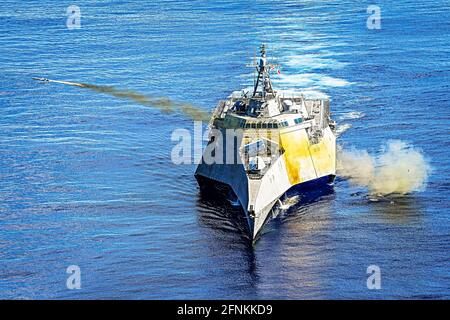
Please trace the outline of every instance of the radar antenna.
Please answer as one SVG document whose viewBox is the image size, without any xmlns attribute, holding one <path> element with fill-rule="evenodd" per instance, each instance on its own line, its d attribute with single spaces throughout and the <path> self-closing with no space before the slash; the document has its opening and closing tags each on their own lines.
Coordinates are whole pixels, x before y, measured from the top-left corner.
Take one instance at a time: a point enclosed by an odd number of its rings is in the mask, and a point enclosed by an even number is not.
<svg viewBox="0 0 450 320">
<path fill-rule="evenodd" d="M 260 51 L 261 55 L 257 64 L 255 63 L 254 67 L 256 68 L 257 73 L 256 78 L 254 84 L 254 88 L 252 97 L 256 96 L 258 92 L 261 92 L 262 99 L 265 99 L 267 94 L 273 92 L 272 84 L 270 78 L 269 71 L 275 67 L 275 65 L 268 65 L 266 55 L 266 44 L 261 44 Z M 261 85 L 261 90 L 259 91 L 257 90 Z"/>
</svg>

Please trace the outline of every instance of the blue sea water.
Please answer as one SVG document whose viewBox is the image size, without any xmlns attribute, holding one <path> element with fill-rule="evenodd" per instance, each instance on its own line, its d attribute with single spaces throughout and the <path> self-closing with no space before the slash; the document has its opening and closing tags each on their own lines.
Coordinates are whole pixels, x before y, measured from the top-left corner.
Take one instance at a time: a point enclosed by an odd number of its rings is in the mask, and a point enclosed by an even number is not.
<svg viewBox="0 0 450 320">
<path fill-rule="evenodd" d="M 450 39 L 450 6 L 448 1 L 246 1 L 76 1 L 72 3 L 46 0 L 25 2 L 4 0 L 0 12 L 0 298 L 49 299 L 223 299 L 344 299 L 442 299 L 450 297 L 450 218 L 449 201 Z M 329 95 L 333 114 L 340 126 L 350 127 L 338 140 L 339 145 L 377 152 L 390 138 L 405 141 L 420 149 L 433 169 L 425 191 L 372 203 L 364 190 L 337 178 L 333 192 L 293 208 L 268 224 L 261 239 L 253 246 L 249 243 L 236 210 L 225 202 L 202 199 L 193 175 L 196 165 L 173 165 L 170 156 L 175 143 L 170 140 L 172 131 L 181 127 L 193 131 L 192 121 L 179 114 L 166 114 L 135 102 L 80 88 L 32 81 L 34 76 L 111 86 L 133 90 L 149 96 L 165 96 L 209 110 L 220 100 L 251 81 L 251 72 L 247 67 L 260 43 L 266 42 L 282 73 L 273 79 L 276 88 L 299 88 Z M 81 290 L 68 290 L 66 284 L 68 265 L 78 265 L 81 270 Z M 381 290 L 368 290 L 366 285 L 368 265 L 381 267 Z M 374 4 L 381 8 L 381 30 L 367 29 L 367 6 Z M 81 8 L 81 29 L 68 30 L 66 8 L 72 4 Z"/>
</svg>

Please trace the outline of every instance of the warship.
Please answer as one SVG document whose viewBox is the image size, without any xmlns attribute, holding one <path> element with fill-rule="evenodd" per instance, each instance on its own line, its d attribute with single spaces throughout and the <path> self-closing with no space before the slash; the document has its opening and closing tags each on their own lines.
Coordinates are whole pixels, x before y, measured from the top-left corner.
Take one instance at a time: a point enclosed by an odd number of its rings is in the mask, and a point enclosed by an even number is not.
<svg viewBox="0 0 450 320">
<path fill-rule="evenodd" d="M 274 69 L 274 65 L 269 63 L 266 56 L 266 45 L 261 45 L 260 55 L 253 65 L 255 72 L 253 87 L 234 92 L 225 100 L 220 101 L 214 110 L 209 125 L 209 139 L 195 173 L 196 178 L 202 192 L 219 192 L 233 197 L 241 207 L 246 218 L 251 239 L 256 240 L 266 222 L 278 212 L 275 208 L 287 194 L 295 194 L 297 190 L 314 190 L 333 183 L 336 173 L 336 124 L 331 118 L 328 98 L 307 98 L 302 92 L 286 90 L 275 90 L 272 85 L 270 74 Z"/>
</svg>

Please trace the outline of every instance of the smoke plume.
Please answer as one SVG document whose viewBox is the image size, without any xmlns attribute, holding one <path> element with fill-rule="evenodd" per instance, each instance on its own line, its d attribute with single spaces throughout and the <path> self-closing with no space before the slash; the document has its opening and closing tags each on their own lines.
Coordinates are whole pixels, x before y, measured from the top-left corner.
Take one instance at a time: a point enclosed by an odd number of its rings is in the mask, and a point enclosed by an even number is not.
<svg viewBox="0 0 450 320">
<path fill-rule="evenodd" d="M 67 81 L 55 80 L 34 77 L 33 79 L 39 81 L 57 83 L 89 89 L 101 93 L 113 96 L 117 98 L 129 100 L 141 105 L 158 109 L 162 112 L 169 113 L 178 113 L 182 114 L 186 117 L 196 121 L 208 121 L 210 118 L 210 114 L 203 110 L 192 105 L 175 101 L 165 97 L 152 97 L 133 91 L 120 89 L 110 86 L 104 86 L 85 83 L 80 83 Z"/>
<path fill-rule="evenodd" d="M 355 185 L 367 187 L 370 193 L 376 195 L 401 194 L 405 194 L 424 189 L 431 168 L 420 151 L 404 142 L 397 140 L 390 141 L 383 147 L 380 155 L 376 156 L 372 156 L 365 150 L 342 150 L 338 151 L 337 170 L 339 175 L 347 179 Z"/>
</svg>

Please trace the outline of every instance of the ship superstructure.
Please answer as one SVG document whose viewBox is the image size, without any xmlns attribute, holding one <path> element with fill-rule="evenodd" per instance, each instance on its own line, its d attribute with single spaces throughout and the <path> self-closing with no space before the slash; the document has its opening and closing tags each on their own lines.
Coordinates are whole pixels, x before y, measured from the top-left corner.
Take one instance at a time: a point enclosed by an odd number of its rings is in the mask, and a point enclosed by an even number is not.
<svg viewBox="0 0 450 320">
<path fill-rule="evenodd" d="M 227 190 L 233 194 L 239 202 L 246 216 L 251 237 L 255 239 L 270 216 L 273 207 L 285 193 L 310 182 L 331 183 L 335 177 L 336 165 L 336 146 L 335 123 L 330 119 L 329 99 L 308 99 L 300 92 L 274 90 L 269 73 L 274 67 L 267 62 L 265 45 L 262 45 L 259 61 L 255 65 L 256 74 L 252 90 L 234 91 L 225 101 L 220 101 L 214 112 L 210 123 L 211 133 L 201 161 L 197 168 L 195 175 L 202 190 Z"/>
</svg>

